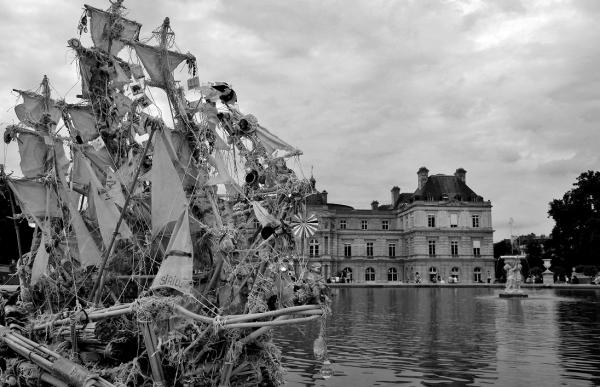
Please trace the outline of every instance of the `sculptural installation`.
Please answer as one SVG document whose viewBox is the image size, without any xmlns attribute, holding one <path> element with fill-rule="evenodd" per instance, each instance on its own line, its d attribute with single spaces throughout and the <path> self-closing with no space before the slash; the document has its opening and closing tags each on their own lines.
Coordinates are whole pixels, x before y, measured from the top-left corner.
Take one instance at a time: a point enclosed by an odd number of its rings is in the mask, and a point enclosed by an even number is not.
<svg viewBox="0 0 600 387">
<path fill-rule="evenodd" d="M 524 298 L 528 296 L 521 289 L 522 278 L 521 269 L 522 269 L 521 260 L 525 258 L 525 256 L 519 255 L 513 255 L 511 256 L 501 256 L 505 263 L 504 268 L 506 272 L 506 285 L 504 291 L 499 294 L 500 297 L 507 298 Z"/>
</svg>

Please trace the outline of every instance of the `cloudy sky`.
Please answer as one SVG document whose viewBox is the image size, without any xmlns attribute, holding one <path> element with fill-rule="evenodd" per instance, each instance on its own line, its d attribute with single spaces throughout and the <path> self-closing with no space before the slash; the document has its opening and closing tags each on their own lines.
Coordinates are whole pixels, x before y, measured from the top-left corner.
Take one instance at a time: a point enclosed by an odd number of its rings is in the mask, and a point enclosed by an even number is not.
<svg viewBox="0 0 600 387">
<path fill-rule="evenodd" d="M 599 168 L 600 130 L 600 0 L 550 1 L 450 1 L 308 0 L 292 1 L 270 0 L 240 1 L 127 0 L 129 17 L 143 24 L 142 36 L 147 36 L 169 15 L 179 49 L 197 55 L 200 80 L 230 82 L 237 92 L 241 111 L 255 114 L 264 125 L 303 151 L 302 168 L 308 176 L 312 166 L 319 190 L 327 189 L 330 201 L 367 209 L 372 200 L 389 203 L 391 186 L 398 185 L 403 193 L 416 190 L 418 168 L 425 165 L 432 174 L 453 174 L 457 167 L 466 168 L 468 186 L 493 203 L 494 240 L 509 237 L 509 217 L 514 218 L 514 233 L 550 233 L 553 223 L 547 216 L 548 202 L 566 192 L 582 171 Z M 77 24 L 83 5 L 74 0 L 0 0 L 2 13 L 0 53 L 0 126 L 16 122 L 12 108 L 18 100 L 11 88 L 36 89 L 43 74 L 49 75 L 56 94 L 73 102 L 80 89 L 72 52 L 66 46 L 67 39 L 77 36 Z M 15 143 L 2 147 L 1 157 L 9 170 L 18 170 Z M 108 1 L 90 0 L 88 4 L 107 9 Z"/>
</svg>

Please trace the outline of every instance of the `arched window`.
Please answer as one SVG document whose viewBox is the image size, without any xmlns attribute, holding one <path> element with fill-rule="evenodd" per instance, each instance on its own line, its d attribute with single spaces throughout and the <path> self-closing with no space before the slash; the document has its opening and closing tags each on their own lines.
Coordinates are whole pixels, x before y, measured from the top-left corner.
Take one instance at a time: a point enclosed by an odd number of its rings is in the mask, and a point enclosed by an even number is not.
<svg viewBox="0 0 600 387">
<path fill-rule="evenodd" d="M 353 277 L 352 272 L 352 268 L 348 267 L 347 267 L 342 270 L 342 277 L 345 278 L 345 282 L 352 282 Z"/>
<path fill-rule="evenodd" d="M 452 267 L 451 272 L 451 276 L 452 282 L 456 283 L 459 282 L 459 273 L 460 271 L 458 267 Z"/>
<path fill-rule="evenodd" d="M 481 268 L 479 267 L 475 267 L 473 271 L 474 275 L 474 282 L 478 283 L 481 282 L 482 282 L 481 277 Z"/>
<path fill-rule="evenodd" d="M 375 272 L 374 268 L 370 267 L 368 267 L 365 271 L 365 280 L 368 281 L 375 281 Z"/>
<path fill-rule="evenodd" d="M 431 282 L 437 282 L 437 268 L 435 267 L 430 267 L 429 271 L 430 279 Z"/>
<path fill-rule="evenodd" d="M 388 271 L 387 275 L 388 277 L 388 281 L 398 281 L 398 276 L 397 269 L 392 267 L 393 268 L 389 268 Z"/>
<path fill-rule="evenodd" d="M 319 255 L 319 243 L 317 239 L 311 239 L 309 243 L 309 256 L 312 257 L 318 257 Z"/>
</svg>

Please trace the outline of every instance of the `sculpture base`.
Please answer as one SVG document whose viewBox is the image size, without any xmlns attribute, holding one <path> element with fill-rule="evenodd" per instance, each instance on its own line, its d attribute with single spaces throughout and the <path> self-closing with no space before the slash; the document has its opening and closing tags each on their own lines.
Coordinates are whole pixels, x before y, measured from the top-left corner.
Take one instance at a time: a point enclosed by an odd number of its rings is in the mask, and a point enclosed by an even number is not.
<svg viewBox="0 0 600 387">
<path fill-rule="evenodd" d="M 528 296 L 528 294 L 522 293 L 499 293 L 499 297 L 502 298 L 527 298 Z"/>
</svg>

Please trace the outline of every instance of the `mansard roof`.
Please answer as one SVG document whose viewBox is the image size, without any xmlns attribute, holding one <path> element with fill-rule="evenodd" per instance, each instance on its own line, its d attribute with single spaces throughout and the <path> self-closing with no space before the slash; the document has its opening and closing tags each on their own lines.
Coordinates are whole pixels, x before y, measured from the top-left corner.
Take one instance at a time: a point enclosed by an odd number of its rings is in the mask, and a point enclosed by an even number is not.
<svg viewBox="0 0 600 387">
<path fill-rule="evenodd" d="M 444 175 L 440 174 L 429 176 L 427 181 L 421 189 L 417 189 L 414 194 L 414 200 L 441 200 L 454 199 L 462 201 L 483 201 L 483 198 L 475 193 L 466 183 L 456 176 Z"/>
</svg>

